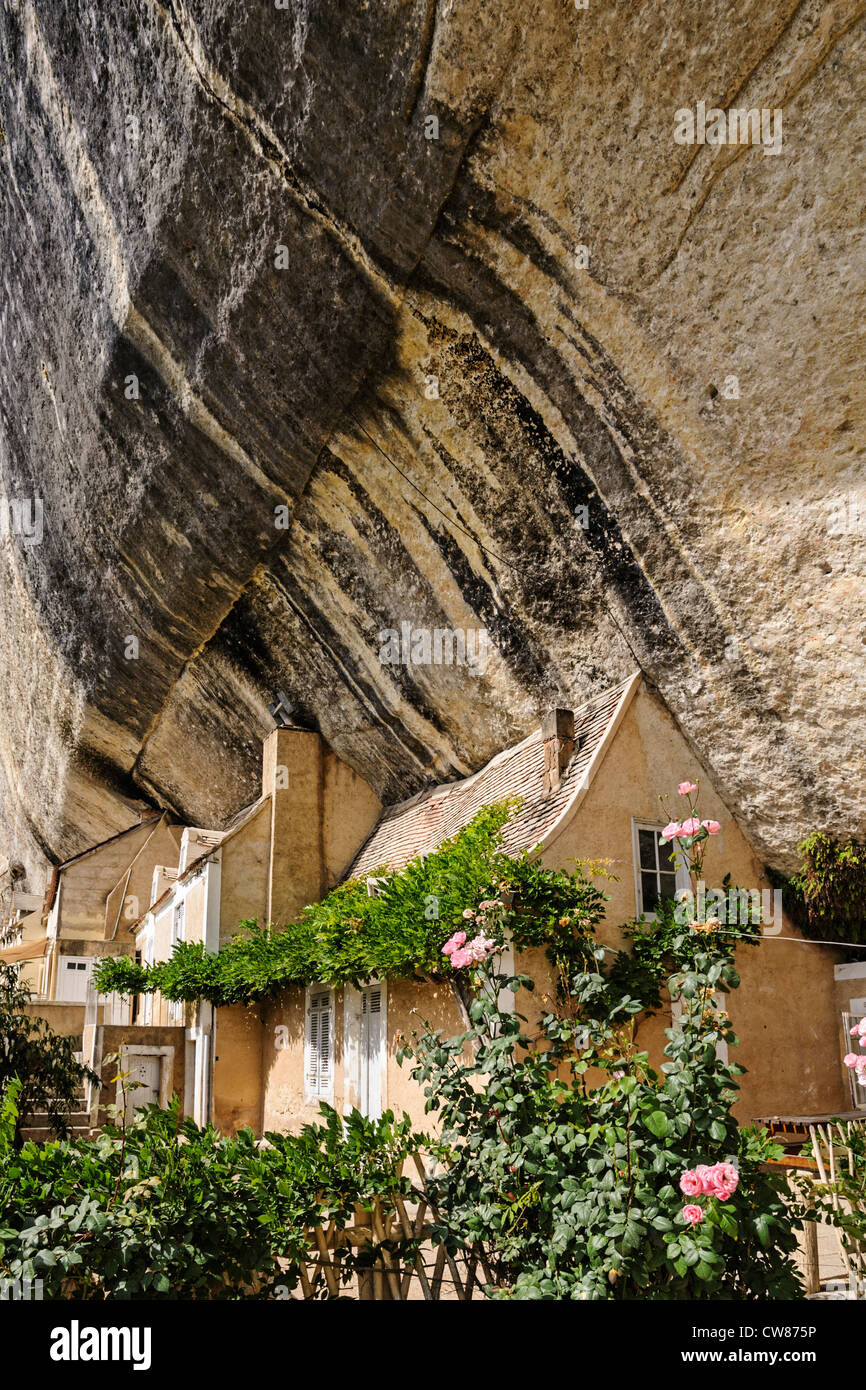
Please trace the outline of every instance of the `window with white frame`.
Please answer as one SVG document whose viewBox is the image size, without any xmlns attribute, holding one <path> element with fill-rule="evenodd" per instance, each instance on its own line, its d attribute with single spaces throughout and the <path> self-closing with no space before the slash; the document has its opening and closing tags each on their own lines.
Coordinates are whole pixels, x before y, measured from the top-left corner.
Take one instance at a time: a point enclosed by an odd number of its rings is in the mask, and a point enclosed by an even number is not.
<svg viewBox="0 0 866 1390">
<path fill-rule="evenodd" d="M 308 1103 L 324 1100 L 333 1103 L 334 1008 L 332 991 L 320 986 L 311 986 L 306 993 L 305 1052 L 305 1098 Z"/>
<path fill-rule="evenodd" d="M 632 821 L 637 915 L 653 917 L 661 899 L 674 900 L 677 892 L 689 888 L 689 875 L 684 864 L 675 862 L 672 847 L 661 840 L 662 826 L 650 822 Z"/>
<path fill-rule="evenodd" d="M 849 1011 L 842 1011 L 842 1029 L 845 1051 L 857 1053 L 856 1042 L 851 1033 L 852 1028 L 866 1016 L 866 998 L 859 997 L 849 999 Z M 866 1086 L 861 1084 L 855 1069 L 844 1067 L 850 1092 L 852 1108 L 861 1111 L 866 1110 Z"/>
</svg>

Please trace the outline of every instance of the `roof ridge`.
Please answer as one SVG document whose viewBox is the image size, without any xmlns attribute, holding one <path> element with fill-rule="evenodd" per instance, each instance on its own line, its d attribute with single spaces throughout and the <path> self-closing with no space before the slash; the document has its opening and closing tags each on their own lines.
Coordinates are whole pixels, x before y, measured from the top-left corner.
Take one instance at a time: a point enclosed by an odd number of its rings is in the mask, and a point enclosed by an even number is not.
<svg viewBox="0 0 866 1390">
<path fill-rule="evenodd" d="M 385 809 L 355 855 L 345 877 L 350 878 L 386 864 L 402 866 L 411 859 L 430 852 L 439 843 L 457 832 L 472 820 L 474 795 L 480 792 L 478 808 L 519 795 L 523 803 L 503 827 L 503 839 L 518 848 L 531 848 L 551 832 L 576 795 L 575 781 L 584 775 L 638 673 L 634 671 L 628 678 L 589 698 L 574 710 L 576 732 L 582 736 L 554 794 L 543 792 L 543 759 L 526 758 L 532 748 L 542 742 L 539 725 L 518 742 L 500 750 L 479 769 L 467 777 L 430 787 Z"/>
</svg>

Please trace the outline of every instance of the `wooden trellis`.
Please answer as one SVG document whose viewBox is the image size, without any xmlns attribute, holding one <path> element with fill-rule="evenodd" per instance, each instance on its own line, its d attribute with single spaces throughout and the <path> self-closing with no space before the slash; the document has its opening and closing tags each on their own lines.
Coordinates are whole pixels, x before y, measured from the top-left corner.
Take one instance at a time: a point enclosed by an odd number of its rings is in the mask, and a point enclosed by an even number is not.
<svg viewBox="0 0 866 1390">
<path fill-rule="evenodd" d="M 854 1156 L 850 1142 L 854 1128 L 862 1132 L 866 1126 L 862 1120 L 810 1124 L 809 1131 L 819 1182 L 828 1188 L 832 1207 L 835 1212 L 850 1213 L 852 1209 L 850 1203 L 834 1190 L 838 1176 L 844 1167 L 852 1179 L 855 1173 Z M 850 1285 L 858 1290 L 866 1284 L 866 1248 L 851 1236 L 843 1237 L 842 1231 L 837 1229 L 839 1251 Z"/>
<path fill-rule="evenodd" d="M 430 1177 L 419 1154 L 412 1155 L 419 1179 L 410 1196 L 393 1195 L 393 1210 L 377 1198 L 370 1209 L 355 1207 L 355 1223 L 340 1230 L 334 1221 L 310 1230 L 309 1252 L 300 1267 L 301 1298 L 341 1297 L 375 1301 L 444 1300 L 466 1301 L 483 1297 L 483 1284 L 494 1282 L 482 1247 L 454 1255 L 443 1245 L 431 1245 L 432 1228 L 427 1216 L 437 1217 L 436 1205 L 429 1191 Z M 350 1246 L 359 1250 L 369 1247 L 369 1265 L 363 1265 L 351 1279 L 343 1281 L 347 1250 Z"/>
</svg>

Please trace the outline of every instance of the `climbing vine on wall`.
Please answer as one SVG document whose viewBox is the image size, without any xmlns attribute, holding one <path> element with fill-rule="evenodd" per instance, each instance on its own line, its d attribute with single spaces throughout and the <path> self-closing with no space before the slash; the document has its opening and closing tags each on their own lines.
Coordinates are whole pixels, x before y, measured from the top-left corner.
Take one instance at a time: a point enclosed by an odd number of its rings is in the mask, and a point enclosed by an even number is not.
<svg viewBox="0 0 866 1390">
<path fill-rule="evenodd" d="M 299 922 L 284 929 L 243 921 L 236 936 L 218 954 L 208 953 L 200 943 L 177 943 L 169 960 L 145 967 L 126 957 L 102 958 L 93 976 L 98 991 L 126 994 L 160 992 L 165 999 L 184 1001 L 204 999 L 216 1005 L 250 1002 L 278 994 L 284 987 L 316 981 L 361 983 L 373 977 L 403 978 L 421 974 L 441 975 L 448 969 L 441 948 L 454 931 L 471 924 L 466 914 L 483 901 L 494 899 L 507 905 L 498 918 L 518 947 L 544 946 L 558 964 L 583 961 L 592 953 L 592 932 L 604 914 L 605 895 L 584 875 L 546 869 L 525 854 L 513 858 L 503 851 L 500 830 L 516 808 L 511 802 L 484 808 L 466 828 L 423 858 L 415 859 L 399 872 L 376 871 L 376 891 L 371 897 L 366 879 L 339 885 L 320 902 L 306 907 Z"/>
</svg>

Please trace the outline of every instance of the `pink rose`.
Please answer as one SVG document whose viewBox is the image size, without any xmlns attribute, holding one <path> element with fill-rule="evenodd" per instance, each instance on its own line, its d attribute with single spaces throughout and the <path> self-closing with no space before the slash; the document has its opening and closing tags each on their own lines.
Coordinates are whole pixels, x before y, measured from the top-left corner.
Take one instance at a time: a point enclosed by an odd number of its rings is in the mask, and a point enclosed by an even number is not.
<svg viewBox="0 0 866 1390">
<path fill-rule="evenodd" d="M 677 822 L 673 821 L 663 828 L 661 833 L 662 839 L 669 841 L 679 835 L 682 831 L 682 827 Z"/>
<path fill-rule="evenodd" d="M 451 954 L 451 963 L 454 968 L 459 969 L 464 967 L 472 962 L 472 956 L 468 950 L 458 949 Z"/>
<path fill-rule="evenodd" d="M 715 1195 L 722 1201 L 728 1200 L 738 1186 L 739 1176 L 737 1169 L 731 1164 L 726 1162 L 720 1162 L 714 1166 Z"/>
<path fill-rule="evenodd" d="M 701 828 L 701 822 L 695 817 L 691 817 L 682 822 L 681 833 L 688 836 L 696 834 Z"/>
<path fill-rule="evenodd" d="M 715 1184 L 714 1168 L 708 1165 L 703 1164 L 696 1166 L 695 1172 L 697 1177 L 701 1184 L 701 1191 L 708 1194 L 713 1195 Z"/>
<path fill-rule="evenodd" d="M 710 835 L 718 834 L 720 830 L 720 823 L 713 820 L 705 820 L 700 823 L 707 830 Z"/>
<path fill-rule="evenodd" d="M 684 782 L 680 783 L 678 789 L 678 794 L 682 796 L 698 790 L 697 784 L 685 780 Z"/>
<path fill-rule="evenodd" d="M 478 935 L 466 946 L 466 951 L 472 960 L 477 963 L 482 963 L 486 958 L 489 952 L 494 949 L 495 943 L 490 939 L 486 938 L 482 935 Z"/>
<path fill-rule="evenodd" d="M 687 1170 L 682 1175 L 679 1182 L 680 1189 L 685 1195 L 692 1196 L 699 1196 L 704 1190 L 703 1183 L 697 1173 L 693 1170 Z"/>
<path fill-rule="evenodd" d="M 463 911 L 462 915 L 464 919 L 471 919 L 475 916 L 474 909 L 468 908 Z"/>
<path fill-rule="evenodd" d="M 688 1204 L 683 1207 L 682 1215 L 687 1224 L 694 1225 L 704 1221 L 704 1212 L 700 1206 L 693 1204 Z"/>
<path fill-rule="evenodd" d="M 863 1059 L 856 1054 L 850 1053 L 843 1058 L 844 1065 L 850 1068 L 855 1068 Z"/>
<path fill-rule="evenodd" d="M 452 935 L 442 948 L 442 953 L 448 956 L 452 957 L 452 965 L 454 964 L 453 955 L 466 940 L 466 932 L 459 932 Z"/>
</svg>

